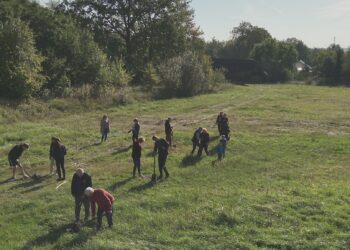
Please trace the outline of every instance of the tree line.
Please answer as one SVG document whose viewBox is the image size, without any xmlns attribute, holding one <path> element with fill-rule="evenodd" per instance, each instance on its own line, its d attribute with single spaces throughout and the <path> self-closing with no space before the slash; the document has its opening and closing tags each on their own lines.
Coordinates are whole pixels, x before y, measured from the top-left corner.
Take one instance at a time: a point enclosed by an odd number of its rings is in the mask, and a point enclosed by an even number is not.
<svg viewBox="0 0 350 250">
<path fill-rule="evenodd" d="M 217 82 L 224 79 L 222 72 L 212 70 L 210 57 L 204 53 L 205 44 L 198 27 L 193 20 L 193 12 L 187 0 L 103 0 L 99 1 L 87 0 L 65 0 L 58 3 L 52 3 L 50 7 L 44 7 L 29 0 L 0 0 L 0 96 L 21 99 L 30 96 L 66 96 L 76 88 L 89 85 L 89 95 L 96 96 L 129 85 L 139 86 L 159 97 L 188 96 L 211 90 Z"/>
<path fill-rule="evenodd" d="M 225 81 L 224 70 L 213 70 L 212 60 L 216 58 L 251 59 L 255 60 L 261 69 L 268 77 L 254 79 L 249 75 L 245 76 L 245 81 L 270 82 L 281 82 L 293 79 L 316 81 L 320 83 L 335 84 L 350 83 L 350 53 L 334 44 L 325 49 L 310 49 L 300 40 L 293 38 L 282 41 L 273 38 L 268 31 L 244 21 L 232 30 L 232 38 L 227 41 L 204 41 L 202 33 L 193 18 L 194 12 L 188 0 L 63 0 L 58 3 L 52 2 L 49 7 L 44 7 L 30 0 L 0 0 L 0 97 L 12 99 L 24 99 L 30 96 L 60 97 L 71 96 L 75 89 L 83 88 L 87 90 L 86 96 L 97 97 L 122 89 L 128 85 L 137 86 L 157 97 L 168 98 L 177 96 L 184 97 L 211 91 L 220 83 Z M 306 65 L 311 65 L 312 69 L 308 68 L 297 74 L 294 65 L 299 60 L 304 61 Z"/>
<path fill-rule="evenodd" d="M 310 48 L 305 45 L 303 41 L 295 38 L 289 38 L 283 41 L 280 41 L 272 37 L 270 33 L 265 29 L 261 27 L 255 26 L 248 22 L 242 22 L 240 25 L 234 28 L 231 33 L 231 38 L 227 41 L 219 41 L 214 39 L 206 43 L 206 53 L 214 58 L 237 59 L 252 59 L 256 60 L 263 71 L 267 73 L 267 78 L 255 79 L 256 81 L 283 82 L 295 79 L 298 80 L 311 81 L 322 84 L 332 84 L 330 85 L 345 84 L 350 85 L 350 50 L 346 51 L 338 45 L 332 44 L 327 48 Z M 302 60 L 306 66 L 298 73 L 295 67 L 295 63 Z M 248 75 L 245 80 L 248 82 L 254 80 Z"/>
</svg>

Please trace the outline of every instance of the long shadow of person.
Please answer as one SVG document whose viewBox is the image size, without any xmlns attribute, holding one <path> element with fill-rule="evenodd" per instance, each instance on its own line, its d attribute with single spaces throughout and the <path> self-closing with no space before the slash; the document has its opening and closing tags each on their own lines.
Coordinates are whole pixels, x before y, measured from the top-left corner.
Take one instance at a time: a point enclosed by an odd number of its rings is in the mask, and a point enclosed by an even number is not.
<svg viewBox="0 0 350 250">
<path fill-rule="evenodd" d="M 148 182 L 144 184 L 134 187 L 131 188 L 127 191 L 130 192 L 140 192 L 148 189 L 153 187 L 154 185 L 155 187 L 156 182 L 155 182 L 151 180 L 151 181 Z"/>
<path fill-rule="evenodd" d="M 54 246 L 62 235 L 65 233 L 74 233 L 72 230 L 73 223 L 68 223 L 70 224 L 64 224 L 60 226 L 49 231 L 47 234 L 40 236 L 33 240 L 26 243 L 22 250 L 27 250 L 32 249 L 36 247 L 41 247 L 48 244 Z M 70 241 L 62 245 L 53 248 L 60 249 L 70 249 L 75 246 L 83 244 L 83 243 L 89 241 L 87 240 L 97 233 L 96 232 L 96 231 L 90 229 L 94 227 L 94 223 L 90 222 L 92 223 L 86 225 L 82 225 L 85 226 L 89 228 L 88 230 L 79 230 L 74 238 Z"/>
<path fill-rule="evenodd" d="M 28 181 L 22 182 L 10 188 L 11 190 L 21 188 L 27 188 L 37 186 L 37 185 L 42 183 L 45 180 L 51 178 L 49 177 L 51 176 L 47 175 L 39 178 L 38 177 L 29 179 Z M 44 187 L 44 185 L 41 186 Z"/>
<path fill-rule="evenodd" d="M 92 143 L 92 144 L 81 147 L 80 146 L 80 150 L 82 150 L 90 147 L 97 146 L 103 144 L 100 142 L 96 142 Z"/>
<path fill-rule="evenodd" d="M 15 181 L 15 179 L 14 179 L 10 177 L 10 178 L 7 179 L 3 181 L 0 181 L 0 185 L 8 183 L 12 181 Z"/>
<path fill-rule="evenodd" d="M 70 228 L 71 224 L 64 224 L 56 228 L 51 229 L 47 234 L 40 236 L 33 240 L 26 243 L 22 250 L 27 250 L 32 249 L 35 247 L 42 246 L 46 244 L 54 245 L 63 234 Z"/>
<path fill-rule="evenodd" d="M 128 150 L 132 148 L 132 145 L 129 145 L 129 146 L 122 148 L 116 150 L 118 151 L 113 152 L 112 155 L 114 155 L 124 153 L 128 151 Z"/>
<path fill-rule="evenodd" d="M 199 162 L 201 161 L 202 157 L 198 157 L 197 155 L 186 155 L 182 160 L 180 166 L 181 167 L 187 167 L 195 165 Z"/>
<path fill-rule="evenodd" d="M 117 182 L 110 186 L 108 189 L 109 190 L 113 191 L 118 188 L 121 187 L 127 183 L 131 180 L 133 179 L 133 177 L 129 177 L 125 179 Z"/>
</svg>

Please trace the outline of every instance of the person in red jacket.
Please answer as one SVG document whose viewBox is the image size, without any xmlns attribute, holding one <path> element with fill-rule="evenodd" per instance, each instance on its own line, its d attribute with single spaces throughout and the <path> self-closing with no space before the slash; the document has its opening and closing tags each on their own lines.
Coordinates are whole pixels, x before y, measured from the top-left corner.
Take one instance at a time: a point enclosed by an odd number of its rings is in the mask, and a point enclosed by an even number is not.
<svg viewBox="0 0 350 250">
<path fill-rule="evenodd" d="M 102 221 L 102 217 L 105 212 L 107 219 L 109 227 L 112 227 L 113 223 L 112 217 L 113 211 L 113 204 L 115 199 L 112 194 L 109 193 L 105 190 L 101 188 L 99 189 L 94 189 L 90 187 L 89 187 L 85 189 L 84 194 L 90 199 L 91 205 L 92 214 L 92 218 L 95 218 L 95 204 L 96 202 L 98 206 L 97 217 L 97 229 L 98 231 L 101 227 Z"/>
</svg>

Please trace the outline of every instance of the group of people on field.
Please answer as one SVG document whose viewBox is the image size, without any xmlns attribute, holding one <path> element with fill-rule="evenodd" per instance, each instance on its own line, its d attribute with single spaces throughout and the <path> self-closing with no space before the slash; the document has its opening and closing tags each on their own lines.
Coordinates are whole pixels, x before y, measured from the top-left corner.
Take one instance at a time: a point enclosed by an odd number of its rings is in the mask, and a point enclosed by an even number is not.
<svg viewBox="0 0 350 250">
<path fill-rule="evenodd" d="M 73 176 L 71 186 L 71 192 L 75 200 L 75 218 L 77 222 L 80 221 L 80 214 L 81 206 L 84 205 L 85 215 L 85 219 L 88 220 L 91 212 L 92 218 L 95 218 L 96 210 L 95 206 L 98 205 L 97 216 L 97 229 L 101 228 L 102 217 L 105 213 L 110 228 L 113 224 L 112 216 L 113 212 L 113 204 L 115 199 L 112 194 L 101 188 L 96 189 L 92 188 L 92 177 L 86 173 L 83 168 L 78 168 Z M 169 174 L 166 163 L 170 148 L 175 146 L 173 143 L 173 128 L 171 124 L 171 118 L 167 118 L 164 124 L 165 139 L 159 137 L 155 135 L 151 137 L 154 143 L 153 152 L 154 157 L 158 156 L 158 161 L 159 173 L 158 180 L 163 178 L 165 173 L 165 178 L 169 178 Z M 66 173 L 64 164 L 67 151 L 65 146 L 58 137 L 52 137 L 49 151 L 50 165 L 50 175 L 58 174 L 58 181 L 66 179 Z M 139 119 L 134 118 L 132 128 L 127 132 L 132 134 L 132 145 L 133 173 L 133 177 L 136 177 L 136 170 L 139 177 L 143 177 L 141 170 L 141 165 L 142 145 L 145 141 L 144 137 L 140 137 L 140 128 Z M 220 111 L 216 121 L 220 136 L 219 143 L 217 147 L 218 160 L 222 160 L 225 156 L 226 146 L 229 139 L 229 127 L 227 115 Z M 8 158 L 10 165 L 13 169 L 13 174 L 12 178 L 16 180 L 16 171 L 17 167 L 21 169 L 23 178 L 30 178 L 30 175 L 21 164 L 19 160 L 24 151 L 29 149 L 29 144 L 23 143 L 13 147 L 8 154 Z M 210 140 L 209 131 L 205 128 L 200 127 L 194 131 L 192 139 L 193 147 L 191 153 L 192 156 L 198 146 L 197 157 L 201 157 L 204 150 L 207 156 L 209 153 L 208 147 Z M 110 130 L 110 121 L 107 115 L 104 115 L 100 121 L 101 142 L 106 141 Z M 55 172 L 53 168 L 55 162 L 56 168 Z"/>
</svg>

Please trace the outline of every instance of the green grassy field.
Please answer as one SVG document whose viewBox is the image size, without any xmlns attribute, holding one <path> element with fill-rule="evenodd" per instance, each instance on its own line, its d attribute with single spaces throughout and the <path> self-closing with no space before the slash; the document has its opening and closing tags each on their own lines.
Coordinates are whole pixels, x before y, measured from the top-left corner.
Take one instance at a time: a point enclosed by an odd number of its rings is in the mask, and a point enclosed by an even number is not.
<svg viewBox="0 0 350 250">
<path fill-rule="evenodd" d="M 20 111 L 2 106 L 0 110 L 0 228 L 0 249 L 244 249 L 350 249 L 350 168 L 350 89 L 291 85 L 261 85 L 235 86 L 222 93 L 200 96 L 188 99 L 178 99 L 142 103 L 137 102 L 124 106 L 113 107 L 68 105 L 61 100 L 53 100 L 40 107 L 21 107 Z M 70 193 L 70 180 L 77 165 L 84 166 L 92 176 L 94 186 L 104 188 L 113 193 L 116 198 L 113 229 L 108 229 L 103 218 L 104 228 L 97 232 L 91 223 L 87 223 L 78 234 L 67 231 L 69 225 L 74 219 L 74 201 Z M 171 150 L 167 166 L 171 175 L 168 180 L 151 185 L 147 179 L 131 179 L 132 163 L 128 130 L 134 117 L 139 117 L 141 124 L 141 134 L 147 138 L 143 149 L 142 168 L 145 175 L 151 175 L 153 167 L 151 135 L 157 133 L 163 136 L 162 120 L 169 116 L 175 118 L 173 122 L 176 148 Z M 31 148 L 20 160 L 31 173 L 46 175 L 49 171 L 49 143 L 52 135 L 58 135 L 69 150 L 66 159 L 67 183 L 56 189 L 58 184 L 55 177 L 46 177 L 39 181 L 27 180 L 5 181 L 12 175 L 7 160 L 7 152 L 15 143 L 30 142 Z M 199 126 L 207 127 L 213 139 L 209 148 L 214 149 L 217 144 L 217 130 L 214 123 L 219 110 L 229 114 L 232 135 L 224 162 L 216 163 L 216 155 L 206 156 L 198 161 L 190 158 L 192 132 Z M 113 124 L 108 142 L 99 145 L 99 121 L 104 113 L 108 114 Z"/>
</svg>

